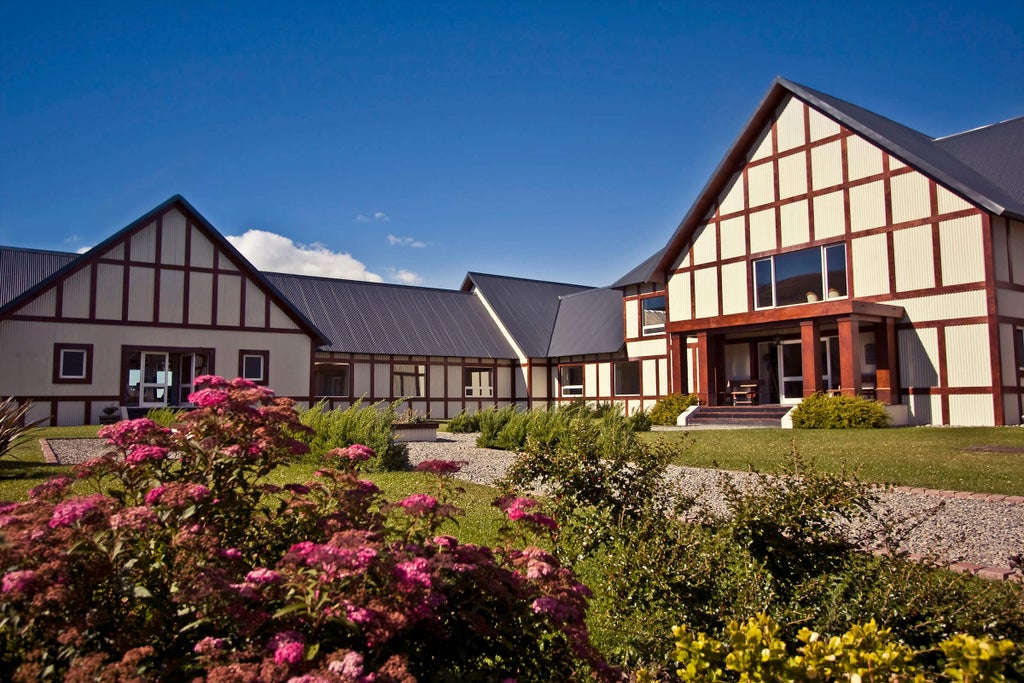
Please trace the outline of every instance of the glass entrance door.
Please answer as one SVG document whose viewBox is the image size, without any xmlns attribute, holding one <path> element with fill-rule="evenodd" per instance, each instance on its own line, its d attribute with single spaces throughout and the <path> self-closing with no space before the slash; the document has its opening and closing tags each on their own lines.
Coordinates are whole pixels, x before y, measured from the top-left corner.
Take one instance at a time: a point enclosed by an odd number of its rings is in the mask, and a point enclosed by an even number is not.
<svg viewBox="0 0 1024 683">
<path fill-rule="evenodd" d="M 799 340 L 782 341 L 777 348 L 779 373 L 779 403 L 784 404 L 797 404 L 803 399 L 803 373 L 801 344 Z"/>
<path fill-rule="evenodd" d="M 168 404 L 169 389 L 172 384 L 172 372 L 169 366 L 169 354 L 160 352 L 142 352 L 141 357 L 140 400 L 138 404 L 142 407 L 162 407 Z"/>
</svg>

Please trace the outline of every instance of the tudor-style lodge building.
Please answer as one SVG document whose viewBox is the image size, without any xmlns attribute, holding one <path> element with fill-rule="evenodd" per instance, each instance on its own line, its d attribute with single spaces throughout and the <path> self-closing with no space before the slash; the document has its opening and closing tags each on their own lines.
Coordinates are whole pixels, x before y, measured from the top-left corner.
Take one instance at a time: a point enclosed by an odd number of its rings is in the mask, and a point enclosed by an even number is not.
<svg viewBox="0 0 1024 683">
<path fill-rule="evenodd" d="M 631 413 L 672 392 L 696 392 L 704 406 L 728 403 L 794 404 L 816 391 L 866 395 L 891 406 L 898 420 L 914 424 L 994 425 L 1021 424 L 1024 403 L 1024 117 L 936 140 L 845 101 L 778 78 L 665 246 L 612 285 L 603 289 L 469 272 L 460 290 L 443 290 L 259 272 L 181 197 L 173 197 L 83 255 L 0 247 L 0 394 L 34 402 L 32 417 L 62 425 L 95 423 L 108 405 L 137 412 L 153 407 L 186 405 L 193 378 L 206 373 L 246 377 L 307 404 L 324 399 L 337 406 L 407 397 L 411 408 L 438 418 L 513 403 L 530 408 L 568 400 L 617 401 Z"/>
</svg>

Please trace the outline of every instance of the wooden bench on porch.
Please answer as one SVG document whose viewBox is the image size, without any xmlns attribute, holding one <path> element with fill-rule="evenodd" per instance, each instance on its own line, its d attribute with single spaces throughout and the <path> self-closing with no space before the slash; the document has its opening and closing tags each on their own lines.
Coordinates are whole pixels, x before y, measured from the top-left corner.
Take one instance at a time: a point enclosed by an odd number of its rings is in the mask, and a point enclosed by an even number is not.
<svg viewBox="0 0 1024 683">
<path fill-rule="evenodd" d="M 757 405 L 759 402 L 759 385 L 755 382 L 745 382 L 747 383 L 731 384 L 727 385 L 726 394 L 727 401 L 732 405 Z"/>
</svg>

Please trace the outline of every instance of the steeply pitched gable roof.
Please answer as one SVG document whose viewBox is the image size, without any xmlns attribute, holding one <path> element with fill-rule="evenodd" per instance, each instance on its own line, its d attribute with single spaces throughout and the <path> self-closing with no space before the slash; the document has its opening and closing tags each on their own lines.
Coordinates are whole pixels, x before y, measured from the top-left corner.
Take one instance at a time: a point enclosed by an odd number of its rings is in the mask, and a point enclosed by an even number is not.
<svg viewBox="0 0 1024 683">
<path fill-rule="evenodd" d="M 631 285 L 642 284 L 649 282 L 663 282 L 663 278 L 658 270 L 658 266 L 664 253 L 665 249 L 663 247 L 639 265 L 620 278 L 610 286 L 613 288 L 622 288 Z"/>
<path fill-rule="evenodd" d="M 0 310 L 9 303 L 75 260 L 79 258 L 79 255 L 70 253 L 6 247 L 0 247 L 0 284 Z"/>
<path fill-rule="evenodd" d="M 656 271 L 665 271 L 681 251 L 692 233 L 712 207 L 719 192 L 735 171 L 779 104 L 789 95 L 794 95 L 872 142 L 909 165 L 990 212 L 1024 220 L 1024 200 L 1011 184 L 1004 185 L 1005 179 L 1013 177 L 1012 171 L 994 163 L 994 143 L 970 144 L 944 143 L 863 108 L 780 77 L 775 79 L 753 115 L 729 149 L 671 238 L 656 267 Z M 1012 125 L 998 132 L 999 136 L 1017 136 L 1014 145 L 1024 145 L 1019 138 L 1023 129 Z M 966 152 L 966 147 L 973 147 L 973 153 Z M 973 165 L 962 158 L 974 159 Z M 1021 157 L 1015 156 L 1019 168 Z"/>
<path fill-rule="evenodd" d="M 469 291 L 474 287 L 478 289 L 519 348 L 528 358 L 546 358 L 559 309 L 560 297 L 593 289 L 586 286 L 525 279 L 469 272 L 462 286 L 463 291 Z"/>
<path fill-rule="evenodd" d="M 1024 203 L 1024 115 L 1010 120 L 935 140 L 935 144 L 1007 192 L 1019 202 Z"/>
<path fill-rule="evenodd" d="M 92 262 L 130 234 L 143 228 L 174 207 L 190 218 L 192 223 L 225 254 L 236 267 L 255 282 L 301 329 L 312 337 L 317 344 L 327 343 L 327 339 L 307 318 L 276 290 L 250 262 L 243 256 L 193 207 L 181 195 L 175 195 L 170 198 L 83 254 L 79 255 L 68 254 L 55 256 L 49 262 L 45 256 L 23 256 L 10 263 L 16 273 L 19 266 L 25 269 L 21 275 L 11 275 L 17 282 L 27 284 L 51 265 L 57 265 L 57 261 L 63 261 L 57 268 L 10 298 L 6 298 L 0 308 L 0 315 L 12 310 L 58 280 L 68 276 Z M 5 268 L 4 275 L 9 277 Z"/>
<path fill-rule="evenodd" d="M 494 322 L 478 297 L 468 292 L 275 273 L 267 273 L 266 278 L 330 338 L 330 343 L 322 350 L 358 353 L 460 357 L 515 358 L 516 354 Z"/>
<path fill-rule="evenodd" d="M 561 297 L 555 322 L 546 355 L 553 358 L 558 357 L 589 354 L 614 353 L 622 349 L 624 343 L 623 312 L 623 299 L 620 291 L 609 288 L 599 288 Z"/>
</svg>

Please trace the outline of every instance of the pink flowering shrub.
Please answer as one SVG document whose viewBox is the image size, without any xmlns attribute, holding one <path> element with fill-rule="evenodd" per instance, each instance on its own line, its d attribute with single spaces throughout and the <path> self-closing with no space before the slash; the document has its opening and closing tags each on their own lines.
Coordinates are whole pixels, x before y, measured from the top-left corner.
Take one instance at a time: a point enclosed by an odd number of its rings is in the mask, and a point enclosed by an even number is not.
<svg viewBox="0 0 1024 683">
<path fill-rule="evenodd" d="M 113 452 L 76 468 L 79 484 L 95 491 L 76 497 L 66 476 L 36 487 L 26 502 L 0 505 L 0 679 L 13 681 L 60 680 L 334 681 L 493 680 L 546 681 L 619 678 L 591 645 L 584 620 L 590 592 L 551 555 L 536 548 L 489 548 L 437 534 L 439 526 L 457 513 L 445 492 L 445 480 L 459 465 L 439 462 L 423 469 L 440 480 L 438 495 L 416 494 L 394 503 L 385 502 L 376 486 L 360 478 L 359 468 L 374 452 L 356 444 L 334 453 L 312 482 L 282 486 L 267 485 L 265 475 L 302 452 L 302 427 L 290 402 L 244 380 L 197 379 L 196 410 L 184 417 L 182 429 L 173 432 L 146 420 L 129 420 L 103 429 Z M 518 503 L 524 521 L 539 515 L 529 504 Z"/>
</svg>

